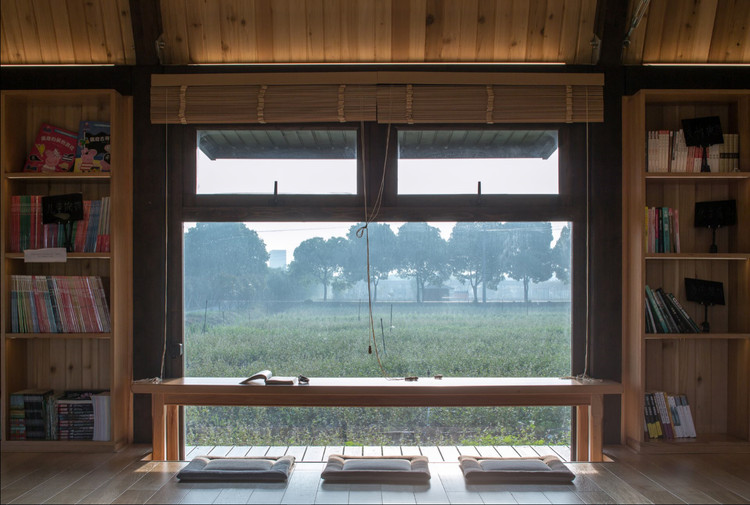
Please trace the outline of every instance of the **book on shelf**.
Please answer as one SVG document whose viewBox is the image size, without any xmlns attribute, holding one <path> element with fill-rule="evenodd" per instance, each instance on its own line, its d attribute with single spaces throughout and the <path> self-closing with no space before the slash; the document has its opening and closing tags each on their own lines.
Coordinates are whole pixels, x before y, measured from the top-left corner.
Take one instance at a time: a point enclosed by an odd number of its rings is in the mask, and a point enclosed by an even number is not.
<svg viewBox="0 0 750 505">
<path fill-rule="evenodd" d="M 98 441 L 107 441 L 111 439 L 110 416 L 111 396 L 109 390 L 104 392 L 96 393 L 91 396 L 93 405 L 94 419 L 93 436 L 93 440 Z"/>
<path fill-rule="evenodd" d="M 646 225 L 646 240 L 645 244 L 647 253 L 680 253 L 679 214 L 679 210 L 668 207 L 646 207 L 645 221 Z"/>
<path fill-rule="evenodd" d="M 647 172 L 651 173 L 660 172 L 679 172 L 692 173 L 701 171 L 703 148 L 696 146 L 687 146 L 685 139 L 684 130 L 653 130 L 647 132 Z M 739 134 L 723 134 L 723 143 L 710 146 L 706 148 L 706 156 L 711 172 L 731 172 L 739 170 Z"/>
<path fill-rule="evenodd" d="M 48 398 L 53 394 L 53 390 L 49 389 L 32 388 L 14 392 L 9 395 L 10 415 L 10 440 L 43 440 L 48 439 L 49 433 L 47 428 L 48 412 Z"/>
<path fill-rule="evenodd" d="M 69 276 L 11 275 L 11 332 L 17 333 L 108 333 L 111 326 L 107 301 L 101 278 L 97 276 Z"/>
<path fill-rule="evenodd" d="M 692 318 L 687 312 L 679 301 L 672 293 L 666 292 L 661 288 L 653 289 L 646 284 L 645 289 L 645 319 L 646 333 L 701 333 L 701 328 Z"/>
<path fill-rule="evenodd" d="M 649 439 L 660 439 L 671 440 L 681 438 L 695 438 L 696 434 L 687 396 L 683 394 L 672 394 L 661 391 L 645 392 L 644 403 L 644 432 Z"/>
<path fill-rule="evenodd" d="M 29 153 L 24 166 L 24 172 L 42 173 L 47 172 L 69 172 L 73 170 L 77 137 L 76 133 L 44 122 L 39 129 L 33 145 Z"/>
<path fill-rule="evenodd" d="M 262 383 L 266 385 L 294 385 L 298 383 L 297 377 L 289 376 L 274 376 L 270 370 L 263 370 L 240 382 L 242 384 Z"/>
<path fill-rule="evenodd" d="M 94 390 L 72 391 L 65 392 L 56 398 L 55 405 L 57 416 L 57 440 L 109 440 L 109 426 L 110 420 L 108 404 L 109 391 Z M 99 400 L 94 399 L 98 397 L 105 399 L 107 405 L 106 412 Z M 99 409 L 95 408 L 98 404 Z"/>
<path fill-rule="evenodd" d="M 110 160 L 111 158 L 110 152 L 111 148 L 110 141 L 110 123 L 101 121 L 80 121 L 77 138 L 75 155 L 74 168 L 74 172 L 111 172 Z"/>
<path fill-rule="evenodd" d="M 10 252 L 22 252 L 27 249 L 34 249 L 60 247 L 65 247 L 65 232 L 63 223 L 43 224 L 42 195 L 11 195 L 9 232 Z M 98 200 L 83 200 L 83 219 L 73 222 L 71 242 L 73 246 L 72 252 L 110 252 L 110 226 L 109 222 L 110 212 L 110 196 L 105 196 Z"/>
</svg>

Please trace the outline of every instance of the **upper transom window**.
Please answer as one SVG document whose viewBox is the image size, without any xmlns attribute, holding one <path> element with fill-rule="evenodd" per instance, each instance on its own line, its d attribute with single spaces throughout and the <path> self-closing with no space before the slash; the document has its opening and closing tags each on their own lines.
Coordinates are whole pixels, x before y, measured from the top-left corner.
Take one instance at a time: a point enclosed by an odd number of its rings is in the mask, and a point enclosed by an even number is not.
<svg viewBox="0 0 750 505">
<path fill-rule="evenodd" d="M 556 130 L 490 130 L 484 129 L 468 130 L 423 130 L 405 129 L 398 132 L 399 155 L 398 166 L 398 193 L 403 195 L 416 194 L 530 194 L 559 194 L 558 137 Z"/>
</svg>

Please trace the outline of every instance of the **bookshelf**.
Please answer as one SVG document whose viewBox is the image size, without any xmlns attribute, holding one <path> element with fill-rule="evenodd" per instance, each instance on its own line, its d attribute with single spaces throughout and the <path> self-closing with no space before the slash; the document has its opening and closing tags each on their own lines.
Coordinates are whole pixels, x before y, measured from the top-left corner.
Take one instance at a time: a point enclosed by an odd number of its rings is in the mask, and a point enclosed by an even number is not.
<svg viewBox="0 0 750 505">
<path fill-rule="evenodd" d="M 130 400 L 132 309 L 132 100 L 112 90 L 3 90 L 1 98 L 0 142 L 1 150 L 2 202 L 0 208 L 0 298 L 2 351 L 2 414 L 2 451 L 44 451 L 65 452 L 118 450 L 129 442 L 132 419 Z M 85 201 L 110 196 L 110 252 L 69 253 L 65 263 L 24 263 L 24 253 L 10 251 L 10 229 L 11 195 L 54 195 L 81 192 Z M 10 292 L 12 275 L 79 276 L 99 276 L 102 280 L 110 314 L 111 331 L 102 333 L 12 333 Z M 11 393 L 28 388 L 44 388 L 62 392 L 66 390 L 109 390 L 111 395 L 110 416 L 110 441 L 10 440 L 9 397 Z M 42 121 L 77 132 L 80 120 L 110 121 L 111 125 L 111 173 L 25 173 L 21 170 Z"/>
<path fill-rule="evenodd" d="M 750 452 L 750 90 L 642 90 L 631 96 L 623 97 L 623 385 L 623 442 L 642 453 Z M 663 129 L 679 130 L 682 119 L 719 115 L 724 133 L 739 134 L 739 171 L 711 173 L 647 172 L 647 131 Z M 645 333 L 644 285 L 673 293 L 695 321 L 703 321 L 703 307 L 686 299 L 684 283 L 685 276 L 723 282 L 726 305 L 709 307 L 710 333 L 671 334 Z M 648 440 L 643 427 L 644 392 L 661 391 L 687 394 L 698 436 L 692 439 Z M 646 253 L 644 208 L 662 205 L 679 209 L 681 253 Z M 718 254 L 710 254 L 711 230 L 693 227 L 695 201 L 737 200 L 738 224 L 717 231 Z"/>
</svg>

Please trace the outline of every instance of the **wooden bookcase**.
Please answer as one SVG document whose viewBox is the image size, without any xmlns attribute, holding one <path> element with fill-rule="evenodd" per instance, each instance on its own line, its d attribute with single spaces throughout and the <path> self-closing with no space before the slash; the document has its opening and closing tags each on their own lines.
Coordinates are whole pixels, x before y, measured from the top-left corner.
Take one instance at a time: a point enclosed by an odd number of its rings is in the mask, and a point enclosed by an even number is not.
<svg viewBox="0 0 750 505">
<path fill-rule="evenodd" d="M 623 338 L 623 442 L 643 453 L 750 452 L 750 90 L 643 90 L 632 96 L 623 97 Z M 739 133 L 739 172 L 717 173 L 647 173 L 647 131 L 663 129 L 679 130 L 682 119 L 719 115 L 724 133 Z M 686 300 L 684 282 L 685 276 L 723 282 L 726 305 L 709 307 L 710 333 L 684 334 L 652 334 L 645 331 L 645 284 L 673 293 L 697 323 L 703 321 L 703 306 Z M 689 400 L 698 436 L 694 439 L 650 440 L 644 434 L 644 392 L 661 391 L 686 394 Z M 679 209 L 681 253 L 645 253 L 645 210 L 647 206 L 666 206 Z M 708 253 L 712 241 L 711 230 L 693 227 L 695 201 L 737 199 L 738 225 L 717 230 L 718 253 Z"/>
<path fill-rule="evenodd" d="M 2 413 L 0 417 L 3 451 L 115 451 L 129 442 L 132 420 L 130 397 L 132 310 L 132 100 L 112 90 L 4 90 L 1 97 L 1 144 L 2 199 L 0 221 L 0 269 L 0 298 L 2 350 Z M 23 253 L 10 253 L 10 222 L 11 195 L 52 195 L 81 192 L 86 200 L 110 196 L 110 253 L 69 253 L 66 263 L 25 263 Z M 10 277 L 17 274 L 38 275 L 93 275 L 102 277 L 110 310 L 111 333 L 11 333 Z M 9 394 L 27 388 L 48 388 L 56 391 L 88 389 L 108 389 L 111 395 L 111 439 L 107 441 L 10 441 L 9 414 Z M 42 122 L 77 132 L 80 120 L 110 121 L 111 125 L 111 173 L 23 173 L 23 165 Z"/>
</svg>

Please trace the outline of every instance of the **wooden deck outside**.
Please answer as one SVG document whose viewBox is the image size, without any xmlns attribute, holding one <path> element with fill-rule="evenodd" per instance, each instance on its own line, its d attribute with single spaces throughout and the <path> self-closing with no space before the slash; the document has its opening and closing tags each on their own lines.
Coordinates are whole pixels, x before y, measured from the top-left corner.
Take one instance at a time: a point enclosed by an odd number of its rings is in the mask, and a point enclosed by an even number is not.
<svg viewBox="0 0 750 505">
<path fill-rule="evenodd" d="M 457 462 L 459 455 L 491 457 L 532 457 L 553 455 L 565 462 L 570 462 L 570 446 L 537 446 L 523 445 L 521 446 L 186 446 L 185 457 L 188 461 L 199 455 L 239 457 L 277 456 L 290 455 L 294 456 L 297 462 L 326 462 L 330 454 L 341 454 L 357 456 L 420 455 L 427 456 L 430 462 Z"/>
<path fill-rule="evenodd" d="M 174 475 L 188 463 L 184 461 L 149 461 L 150 446 L 131 446 L 117 453 L 3 453 L 0 462 L 0 503 L 155 503 L 168 504 L 187 503 L 366 504 L 409 503 L 413 504 L 568 503 L 750 503 L 750 454 L 639 455 L 624 447 L 609 447 L 606 452 L 615 461 L 599 463 L 570 462 L 564 464 L 577 475 L 573 483 L 561 485 L 466 485 L 457 462 L 430 462 L 431 479 L 428 485 L 331 484 L 320 480 L 323 462 L 304 462 L 305 456 L 312 457 L 318 450 L 306 450 L 287 483 L 179 483 Z M 227 452 L 242 452 L 242 448 L 230 448 Z M 211 451 L 225 451 L 212 446 Z"/>
</svg>

